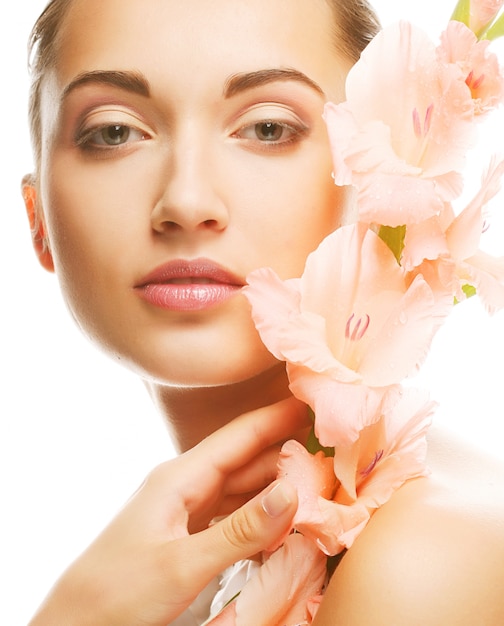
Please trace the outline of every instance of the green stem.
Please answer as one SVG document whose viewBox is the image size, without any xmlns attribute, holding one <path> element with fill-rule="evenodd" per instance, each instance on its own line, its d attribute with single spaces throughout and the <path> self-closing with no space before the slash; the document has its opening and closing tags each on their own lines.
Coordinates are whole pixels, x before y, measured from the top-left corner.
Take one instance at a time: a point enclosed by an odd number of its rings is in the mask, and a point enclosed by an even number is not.
<svg viewBox="0 0 504 626">
<path fill-rule="evenodd" d="M 470 20 L 470 8 L 471 0 L 459 0 L 451 16 L 451 20 L 459 21 L 463 23 L 467 26 L 469 26 Z"/>
<path fill-rule="evenodd" d="M 500 37 L 504 35 L 504 13 L 503 13 L 484 30 L 479 39 L 485 39 L 491 41 Z"/>
</svg>

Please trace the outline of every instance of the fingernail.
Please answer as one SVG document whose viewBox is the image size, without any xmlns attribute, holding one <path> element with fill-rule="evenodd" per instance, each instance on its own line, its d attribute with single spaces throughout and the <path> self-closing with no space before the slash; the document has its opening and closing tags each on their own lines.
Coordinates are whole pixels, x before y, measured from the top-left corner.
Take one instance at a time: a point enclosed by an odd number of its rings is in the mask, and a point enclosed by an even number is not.
<svg viewBox="0 0 504 626">
<path fill-rule="evenodd" d="M 280 516 L 291 507 L 292 501 L 283 483 L 279 482 L 262 498 L 262 505 L 263 509 L 270 518 L 275 518 Z"/>
</svg>

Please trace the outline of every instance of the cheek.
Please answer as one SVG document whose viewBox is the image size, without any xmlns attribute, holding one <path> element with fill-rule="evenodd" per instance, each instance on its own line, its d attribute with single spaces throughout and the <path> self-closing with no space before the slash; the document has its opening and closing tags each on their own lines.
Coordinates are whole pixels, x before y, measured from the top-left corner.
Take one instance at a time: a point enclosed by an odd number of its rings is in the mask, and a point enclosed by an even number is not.
<svg viewBox="0 0 504 626">
<path fill-rule="evenodd" d="M 286 168 L 278 167 L 273 174 L 269 171 L 265 173 L 263 178 L 256 173 L 253 180 L 248 182 L 249 194 L 238 191 L 245 201 L 235 203 L 241 207 L 242 230 L 250 238 L 254 235 L 254 245 L 257 251 L 259 265 L 270 265 L 283 279 L 298 276 L 302 273 L 307 255 L 316 248 L 325 237 L 341 225 L 349 211 L 349 195 L 346 189 L 338 187 L 332 181 L 330 164 L 318 158 L 317 165 L 309 165 L 306 160 L 295 167 Z"/>
<path fill-rule="evenodd" d="M 103 295 L 113 282 L 121 283 L 121 277 L 127 257 L 138 253 L 132 246 L 145 229 L 140 189 L 130 177 L 104 176 L 100 168 L 73 167 L 71 160 L 67 159 L 65 164 L 56 159 L 51 164 L 51 177 L 45 180 L 43 201 L 47 217 L 48 234 L 61 287 L 72 313 L 81 323 L 83 318 L 89 318 L 85 325 L 92 324 L 91 306 L 100 308 Z M 118 180 L 128 180 L 128 186 L 117 184 Z"/>
<path fill-rule="evenodd" d="M 52 173 L 45 186 L 43 202 L 47 212 L 49 229 L 56 255 L 60 254 L 63 261 L 75 265 L 79 263 L 93 263 L 106 249 L 108 256 L 119 254 L 129 231 L 138 232 L 139 225 L 145 221 L 145 190 L 142 186 L 142 176 L 134 174 L 139 169 L 121 164 L 112 165 L 107 169 L 99 165 L 88 165 L 84 167 L 70 158 L 64 162 L 60 159 L 55 159 L 49 168 Z"/>
</svg>

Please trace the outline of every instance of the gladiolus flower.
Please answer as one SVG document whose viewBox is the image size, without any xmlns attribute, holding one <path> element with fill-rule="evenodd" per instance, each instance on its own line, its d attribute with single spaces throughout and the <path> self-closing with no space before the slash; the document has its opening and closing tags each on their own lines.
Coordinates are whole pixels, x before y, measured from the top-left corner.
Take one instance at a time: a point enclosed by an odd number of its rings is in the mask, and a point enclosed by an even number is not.
<svg viewBox="0 0 504 626">
<path fill-rule="evenodd" d="M 453 305 L 450 297 L 437 298 L 422 276 L 417 276 L 410 284 L 391 251 L 377 235 L 362 224 L 343 227 L 331 234 L 307 260 L 302 278 L 283 281 L 269 268 L 255 271 L 247 278 L 249 285 L 244 291 L 252 306 L 252 316 L 263 341 L 275 357 L 286 362 L 292 393 L 311 406 L 316 416 L 316 435 L 323 446 L 334 446 L 355 441 L 360 430 L 379 417 L 380 413 L 387 410 L 389 397 L 402 379 L 416 371 L 426 354 L 434 334 Z"/>
<path fill-rule="evenodd" d="M 328 555 L 336 554 L 351 546 L 368 521 L 374 510 L 383 505 L 400 486 L 409 479 L 426 475 L 425 461 L 427 448 L 426 435 L 434 405 L 423 393 L 413 389 L 406 389 L 397 394 L 395 403 L 371 425 L 362 430 L 357 440 L 349 446 L 336 446 L 334 459 L 329 459 L 333 466 L 330 473 L 327 463 L 322 465 L 317 455 L 311 455 L 298 442 L 288 442 L 283 446 L 279 461 L 279 476 L 286 477 L 298 488 L 299 506 L 293 521 L 294 528 L 314 541 Z M 330 485 L 332 478 L 333 494 L 328 496 L 326 491 L 320 490 L 314 493 L 314 484 Z"/>
<path fill-rule="evenodd" d="M 438 49 L 438 56 L 441 62 L 456 64 L 460 69 L 462 78 L 469 89 L 473 100 L 476 114 L 482 114 L 496 107 L 504 98 L 504 80 L 501 74 L 498 60 L 495 54 L 488 52 L 489 41 L 478 41 L 473 32 L 460 22 L 452 21 L 441 37 L 441 44 Z"/>
<path fill-rule="evenodd" d="M 462 188 L 461 172 L 465 164 L 465 154 L 474 141 L 474 105 L 471 94 L 457 65 L 440 61 L 433 42 L 420 30 L 403 22 L 384 30 L 372 41 L 348 75 L 346 86 L 347 101 L 338 105 L 327 103 L 323 114 L 328 127 L 334 165 L 334 176 L 336 185 L 354 185 L 357 190 L 359 219 L 365 222 L 396 226 L 420 222 L 437 214 L 445 201 L 450 201 L 460 195 Z"/>
<path fill-rule="evenodd" d="M 485 207 L 499 190 L 501 179 L 504 174 L 504 161 L 493 160 L 478 192 L 474 198 L 459 215 L 455 216 L 451 205 L 446 205 L 440 215 L 421 225 L 410 227 L 406 234 L 403 252 L 402 263 L 405 269 L 415 274 L 421 273 L 433 288 L 436 282 L 451 293 L 458 301 L 465 298 L 463 287 L 467 285 L 474 287 L 487 310 L 492 313 L 504 307 L 504 257 L 492 257 L 479 249 L 481 238 L 485 228 Z"/>
</svg>

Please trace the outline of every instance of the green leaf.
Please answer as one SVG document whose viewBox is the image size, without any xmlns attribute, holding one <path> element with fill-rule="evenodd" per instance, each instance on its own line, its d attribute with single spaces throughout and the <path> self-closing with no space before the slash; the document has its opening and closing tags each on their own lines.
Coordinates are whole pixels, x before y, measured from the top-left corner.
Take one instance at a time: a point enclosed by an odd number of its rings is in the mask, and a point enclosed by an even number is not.
<svg viewBox="0 0 504 626">
<path fill-rule="evenodd" d="M 471 0 L 459 0 L 451 16 L 451 20 L 459 21 L 463 23 L 467 26 L 469 26 L 470 20 L 470 8 Z"/>
<path fill-rule="evenodd" d="M 468 299 L 476 295 L 477 295 L 477 291 L 475 287 L 474 286 L 469 284 L 465 284 L 461 288 L 467 299 Z M 460 304 L 461 300 L 460 302 L 455 296 L 454 301 L 454 305 Z"/>
<path fill-rule="evenodd" d="M 462 286 L 462 290 L 468 299 L 474 296 L 475 296 L 477 292 L 476 288 L 472 285 L 468 284 Z"/>
<path fill-rule="evenodd" d="M 482 33 L 480 39 L 493 40 L 498 38 L 504 35 L 504 12 Z"/>
<path fill-rule="evenodd" d="M 326 457 L 334 457 L 335 451 L 333 447 L 323 447 L 320 443 L 318 439 L 315 435 L 314 426 L 312 426 L 307 440 L 306 449 L 312 454 L 322 451 Z"/>
<path fill-rule="evenodd" d="M 378 235 L 388 246 L 394 255 L 398 263 L 400 264 L 402 253 L 404 246 L 404 242 L 406 231 L 406 224 L 401 226 L 394 227 L 388 226 L 381 226 L 379 229 Z"/>
</svg>

